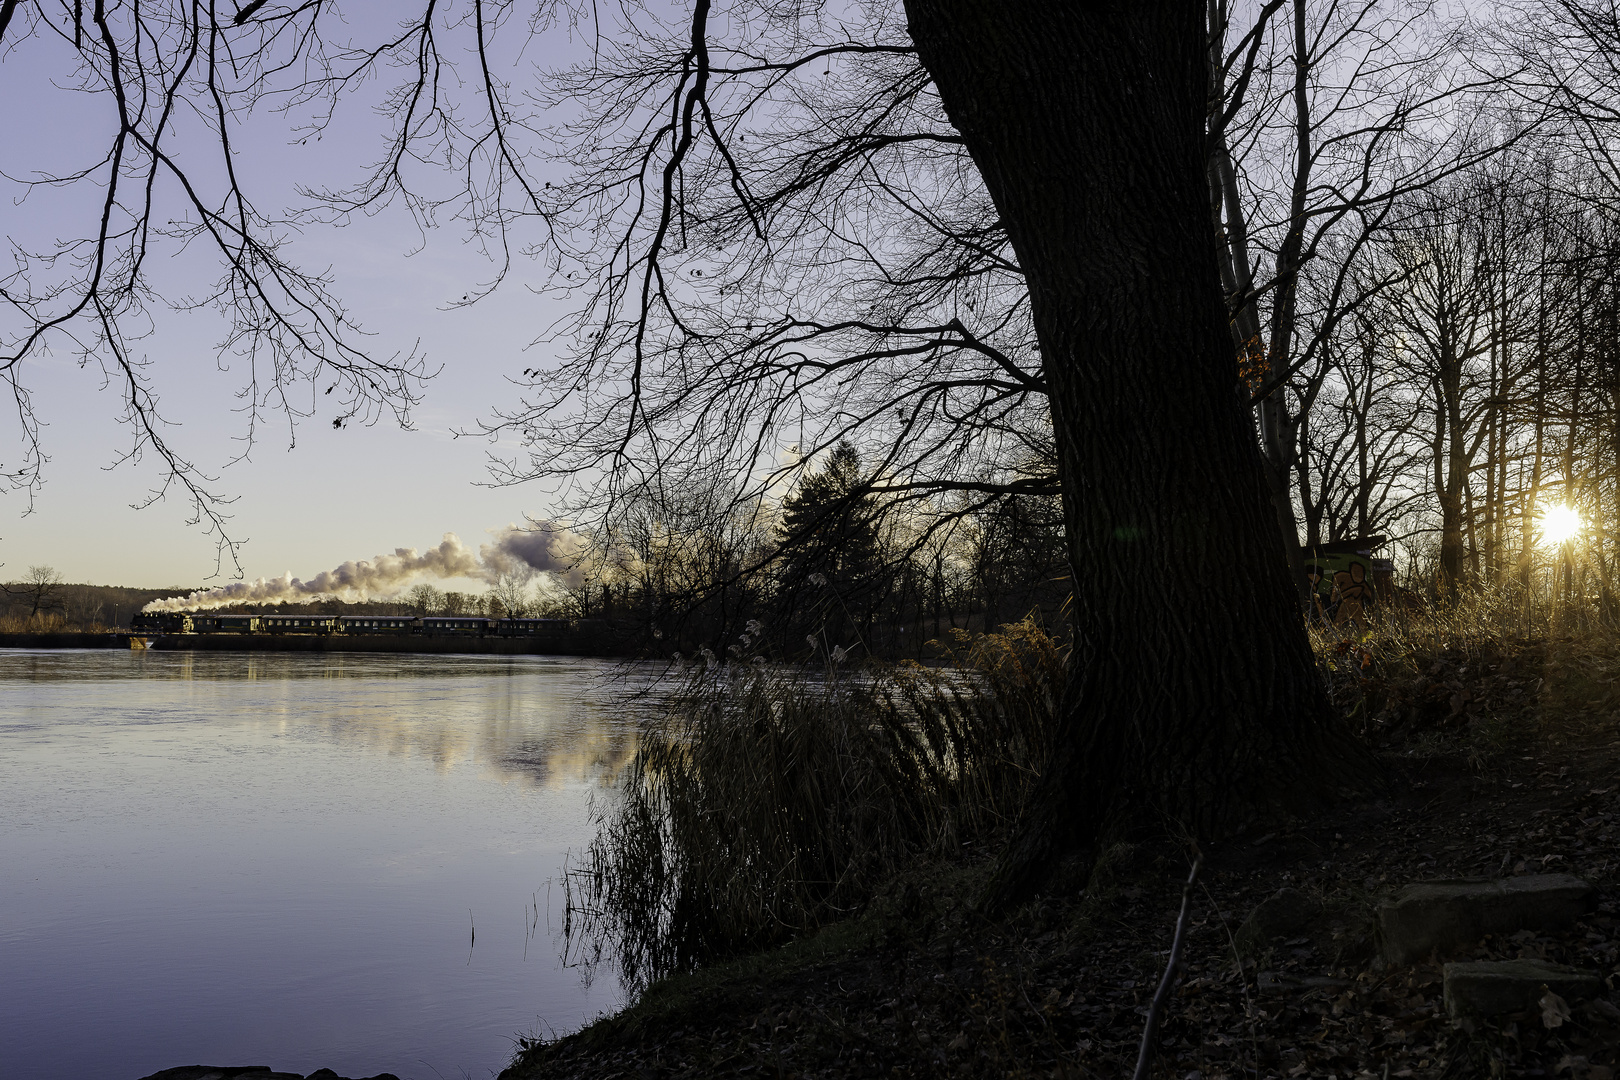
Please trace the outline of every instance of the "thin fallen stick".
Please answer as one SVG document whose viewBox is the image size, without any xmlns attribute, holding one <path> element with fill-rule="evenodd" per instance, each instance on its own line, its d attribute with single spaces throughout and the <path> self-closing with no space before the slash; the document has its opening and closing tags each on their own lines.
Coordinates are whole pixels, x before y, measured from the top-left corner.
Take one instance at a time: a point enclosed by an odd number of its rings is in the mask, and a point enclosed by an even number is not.
<svg viewBox="0 0 1620 1080">
<path fill-rule="evenodd" d="M 1149 1009 L 1133 1080 L 1147 1080 L 1156 1047 L 1158 1030 L 1180 963 L 1192 892 L 1201 870 L 1203 855 L 1197 851 L 1183 893 L 1183 898 L 1168 962 L 1162 979 Z"/>
</svg>

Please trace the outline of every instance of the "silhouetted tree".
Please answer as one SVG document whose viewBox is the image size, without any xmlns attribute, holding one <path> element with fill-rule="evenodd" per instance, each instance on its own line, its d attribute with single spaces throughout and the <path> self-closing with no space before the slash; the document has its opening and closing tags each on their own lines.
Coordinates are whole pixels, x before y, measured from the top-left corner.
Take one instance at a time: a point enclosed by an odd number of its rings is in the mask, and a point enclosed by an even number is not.
<svg viewBox="0 0 1620 1080">
<path fill-rule="evenodd" d="M 60 606 L 59 595 L 64 586 L 63 575 L 50 565 L 30 565 L 22 581 L 4 585 L 5 590 L 10 596 L 18 597 L 30 607 L 27 619 L 31 622 L 43 612 L 49 612 Z"/>
<path fill-rule="evenodd" d="M 854 447 L 845 441 L 834 449 L 821 470 L 807 474 L 785 503 L 776 535 L 782 551 L 775 572 L 777 619 L 786 633 L 822 637 L 826 647 L 864 644 L 888 589 L 878 527 L 878 515 Z"/>
<path fill-rule="evenodd" d="M 426 615 L 435 613 L 442 609 L 444 595 L 439 589 L 430 584 L 423 583 L 412 587 L 405 595 L 404 599 L 418 615 Z"/>
<path fill-rule="evenodd" d="M 81 315 L 142 417 L 150 414 L 113 315 L 131 316 L 154 216 L 132 193 L 176 170 L 157 149 L 171 116 L 202 110 L 212 131 L 227 132 L 283 78 L 319 115 L 393 64 L 404 77 L 381 103 L 387 141 L 374 169 L 348 190 L 320 192 L 335 217 L 400 200 L 427 218 L 466 213 L 506 271 L 510 231 L 527 218 L 542 224 L 555 289 L 578 304 L 565 357 L 500 424 L 534 449 L 505 479 L 601 477 L 584 496 L 606 521 L 628 494 L 730 480 L 742 506 L 800 474 L 778 451 L 795 440 L 810 460 L 846 439 L 859 448 L 870 494 L 884 508 L 958 494 L 957 515 L 1007 495 L 1062 493 L 1068 561 L 1074 570 L 1075 665 L 1052 761 L 997 882 L 1002 900 L 1036 889 L 1063 854 L 1086 860 L 1111 831 L 1140 819 L 1170 819 L 1203 836 L 1227 833 L 1269 809 L 1305 805 L 1367 780 L 1371 761 L 1334 722 L 1304 635 L 1237 368 L 1220 278 L 1207 172 L 1208 37 L 1203 8 L 1182 3 L 936 0 L 826 7 L 697 1 L 676 34 L 649 16 L 582 63 L 564 66 L 533 99 L 566 103 L 552 123 L 524 105 L 526 90 L 491 74 L 488 43 L 511 11 L 425 5 L 378 49 L 329 50 L 317 28 L 333 17 L 327 5 L 245 7 L 228 23 L 204 7 L 165 3 L 96 9 L 81 38 L 57 10 L 31 4 L 117 106 L 116 152 L 95 179 L 136 175 L 107 193 L 117 217 L 58 267 L 114 266 L 116 281 L 84 273 L 28 292 L 9 358 L 30 355 Z M 286 270 L 270 240 L 277 235 L 223 168 L 224 192 L 192 196 L 174 239 L 214 241 L 227 266 L 219 294 L 241 329 L 233 345 L 274 347 L 273 385 L 331 370 L 361 405 L 407 399 L 413 369 L 353 356 L 322 281 Z M 449 161 L 463 190 L 415 189 L 423 160 Z M 1017 475 L 1032 439 L 1051 438 L 1055 476 Z M 458 104 L 449 74 L 466 62 L 471 94 Z M 464 58 L 443 48 L 452 28 L 467 36 Z"/>
</svg>

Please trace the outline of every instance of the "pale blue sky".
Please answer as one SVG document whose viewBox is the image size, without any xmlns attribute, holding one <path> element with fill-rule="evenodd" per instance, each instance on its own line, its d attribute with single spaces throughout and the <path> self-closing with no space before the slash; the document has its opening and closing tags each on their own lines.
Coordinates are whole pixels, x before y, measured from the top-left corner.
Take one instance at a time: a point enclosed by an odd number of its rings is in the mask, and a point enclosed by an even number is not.
<svg viewBox="0 0 1620 1080">
<path fill-rule="evenodd" d="M 523 286 L 540 282 L 539 267 L 525 264 L 501 292 L 471 310 L 443 311 L 443 305 L 489 275 L 489 267 L 452 226 L 429 235 L 427 249 L 408 256 L 422 241 L 406 214 L 389 212 L 342 229 L 312 228 L 296 241 L 292 257 L 309 269 L 332 265 L 338 292 L 384 355 L 419 344 L 431 367 L 443 365 L 415 414 L 419 430 L 404 433 L 387 422 L 335 431 L 320 412 L 298 426 L 296 448 L 289 450 L 285 424 L 267 426 L 250 460 L 223 468 L 239 447 L 242 421 L 232 413 L 237 377 L 215 370 L 213 345 L 223 325 L 212 315 L 168 316 L 144 344 L 166 414 L 182 423 L 168 434 L 172 445 L 221 479 L 218 488 L 239 496 L 229 528 L 244 540 L 241 565 L 248 579 L 290 572 L 301 577 L 400 547 L 428 547 L 452 531 L 475 549 L 491 529 L 550 511 L 549 494 L 536 488 L 484 488 L 487 442 L 449 436 L 516 397 L 505 377 L 551 361 L 549 348 L 525 348 L 563 310 Z M 28 516 L 21 492 L 0 497 L 0 579 L 18 576 L 32 563 L 52 564 L 71 581 L 145 586 L 200 585 L 214 568 L 214 544 L 201 528 L 185 524 L 190 507 L 178 497 L 140 511 L 130 509 L 162 475 L 152 462 L 105 471 L 127 440 L 114 394 L 99 390 L 99 372 L 81 370 L 65 354 L 29 362 L 24 376 L 44 428 L 47 483 Z M 0 168 L 12 175 L 83 159 L 106 142 L 101 117 L 65 92 L 46 90 L 54 52 L 36 39 L 4 56 L 0 72 Z M 367 154 L 364 112 L 318 145 L 297 147 L 272 126 L 244 145 L 243 170 L 263 209 L 274 211 L 292 199 L 294 183 L 342 183 Z M 0 206 L 6 234 L 31 236 L 87 231 L 84 197 L 59 196 Z M 0 420 L 0 461 L 13 468 L 17 429 L 13 415 Z M 157 284 L 182 289 L 195 277 L 181 261 L 156 273 Z"/>
</svg>

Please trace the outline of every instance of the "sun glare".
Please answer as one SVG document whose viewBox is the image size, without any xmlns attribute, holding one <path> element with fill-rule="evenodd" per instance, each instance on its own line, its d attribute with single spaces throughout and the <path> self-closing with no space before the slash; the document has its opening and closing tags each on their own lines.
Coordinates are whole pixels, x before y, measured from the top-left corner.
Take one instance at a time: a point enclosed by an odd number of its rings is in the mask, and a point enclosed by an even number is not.
<svg viewBox="0 0 1620 1080">
<path fill-rule="evenodd" d="M 1543 543 L 1552 546 L 1559 546 L 1575 538 L 1583 524 L 1580 515 L 1574 508 L 1564 505 L 1554 505 L 1544 509 L 1540 516 L 1540 523 Z"/>
</svg>

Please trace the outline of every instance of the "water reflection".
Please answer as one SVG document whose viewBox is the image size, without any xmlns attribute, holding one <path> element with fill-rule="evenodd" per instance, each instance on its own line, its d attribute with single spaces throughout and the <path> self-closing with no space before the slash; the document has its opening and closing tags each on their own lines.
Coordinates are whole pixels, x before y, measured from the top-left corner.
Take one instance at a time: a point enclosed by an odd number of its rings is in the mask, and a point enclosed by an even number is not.
<svg viewBox="0 0 1620 1080">
<path fill-rule="evenodd" d="M 102 684 L 126 709 L 137 710 L 157 700 L 167 713 L 163 722 L 223 722 L 290 734 L 297 729 L 392 756 L 424 759 L 441 773 L 472 763 L 488 769 L 499 779 L 553 786 L 607 783 L 635 751 L 634 716 L 649 676 L 643 668 L 570 658 L 458 655 L 197 653 L 183 651 L 107 652 L 0 652 L 0 684 Z M 174 697 L 173 682 L 223 683 L 216 692 L 231 700 L 215 712 L 186 712 Z M 0 729 L 18 733 L 18 714 L 0 714 Z M 232 693 L 244 683 L 255 684 L 250 694 Z M 308 685 L 313 681 L 335 684 L 328 688 Z"/>
<path fill-rule="evenodd" d="M 621 989 L 604 978 L 587 987 L 533 939 L 564 856 L 591 838 L 587 802 L 635 750 L 636 707 L 623 703 L 645 674 L 577 658 L 149 652 L 0 652 L 0 1016 L 0 1074 L 32 1077 L 138 1077 L 179 1063 L 264 1064 L 305 1073 L 328 1066 L 343 1075 L 486 1076 L 500 1070 L 518 1033 L 568 1030 L 617 1005 Z M 477 949 L 468 953 L 470 921 L 477 921 Z"/>
</svg>

